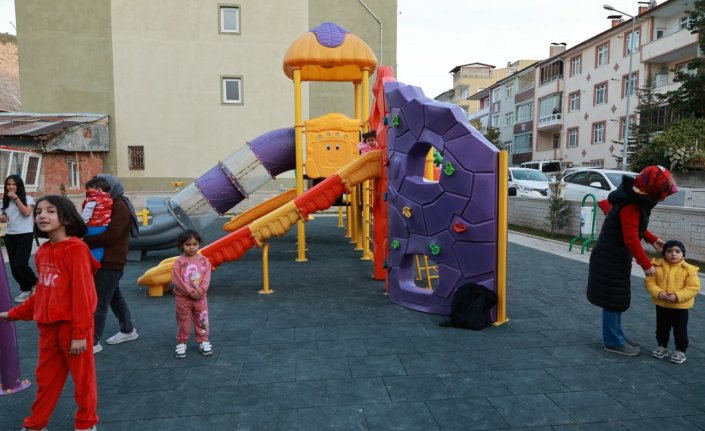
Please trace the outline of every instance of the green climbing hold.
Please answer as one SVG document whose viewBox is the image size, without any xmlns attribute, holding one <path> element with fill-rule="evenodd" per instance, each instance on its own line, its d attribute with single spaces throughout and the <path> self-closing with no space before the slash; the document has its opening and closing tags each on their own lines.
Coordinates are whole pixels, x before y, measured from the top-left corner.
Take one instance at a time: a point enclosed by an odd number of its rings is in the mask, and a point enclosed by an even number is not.
<svg viewBox="0 0 705 431">
<path fill-rule="evenodd" d="M 450 162 L 446 162 L 444 169 L 444 173 L 449 176 L 453 175 L 456 170 Z"/>
<path fill-rule="evenodd" d="M 391 243 L 391 247 L 396 250 L 397 248 L 398 250 L 400 246 L 400 242 L 397 240 L 393 240 Z"/>
<path fill-rule="evenodd" d="M 429 247 L 430 250 L 433 255 L 439 255 L 441 250 L 441 247 L 435 244 L 430 244 Z"/>
<path fill-rule="evenodd" d="M 398 127 L 400 122 L 398 116 L 394 116 L 393 121 L 392 123 L 394 127 Z"/>
<path fill-rule="evenodd" d="M 433 161 L 435 165 L 439 166 L 442 164 L 443 160 L 443 154 L 439 151 L 436 149 L 434 149 L 433 157 Z"/>
</svg>

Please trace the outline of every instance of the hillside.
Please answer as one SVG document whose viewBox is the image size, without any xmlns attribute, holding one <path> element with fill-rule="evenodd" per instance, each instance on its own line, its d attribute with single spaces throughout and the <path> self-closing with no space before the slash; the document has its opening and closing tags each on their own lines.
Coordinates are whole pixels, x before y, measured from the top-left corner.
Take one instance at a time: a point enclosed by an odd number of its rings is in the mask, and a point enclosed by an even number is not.
<svg viewBox="0 0 705 431">
<path fill-rule="evenodd" d="M 21 106 L 19 100 L 21 100 L 20 93 L 18 56 L 18 50 L 15 36 L 3 33 L 0 36 L 0 111 L 21 111 Z"/>
</svg>

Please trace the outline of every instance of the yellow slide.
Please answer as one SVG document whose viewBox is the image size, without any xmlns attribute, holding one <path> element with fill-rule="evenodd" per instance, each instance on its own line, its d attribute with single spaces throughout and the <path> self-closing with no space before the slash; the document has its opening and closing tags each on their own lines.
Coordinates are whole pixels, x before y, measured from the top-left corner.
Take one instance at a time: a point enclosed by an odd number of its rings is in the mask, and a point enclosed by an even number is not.
<svg viewBox="0 0 705 431">
<path fill-rule="evenodd" d="M 350 162 L 325 180 L 296 198 L 291 193 L 296 190 L 287 191 L 251 209 L 227 223 L 227 230 L 236 229 L 235 231 L 201 249 L 200 253 L 207 257 L 214 268 L 226 261 L 237 260 L 252 246 L 261 244 L 270 238 L 285 234 L 289 228 L 299 220 L 307 221 L 309 214 L 329 208 L 337 198 L 365 180 L 378 177 L 382 168 L 380 151 L 372 151 Z M 171 280 L 173 264 L 176 257 L 171 257 L 145 272 L 138 280 L 138 284 L 149 287 L 149 296 L 161 296 Z M 253 219 L 256 214 L 265 214 L 243 226 L 242 221 Z"/>
</svg>

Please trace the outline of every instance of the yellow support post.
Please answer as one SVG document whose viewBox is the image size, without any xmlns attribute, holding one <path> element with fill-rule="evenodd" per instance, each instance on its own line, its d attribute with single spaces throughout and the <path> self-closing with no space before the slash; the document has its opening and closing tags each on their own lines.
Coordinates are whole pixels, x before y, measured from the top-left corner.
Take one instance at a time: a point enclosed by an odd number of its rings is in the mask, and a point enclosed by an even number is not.
<svg viewBox="0 0 705 431">
<path fill-rule="evenodd" d="M 263 289 L 258 292 L 264 294 L 270 294 L 274 292 L 270 288 L 269 284 L 268 265 L 268 257 L 269 243 L 265 241 L 262 245 L 262 259 L 263 281 Z"/>
<path fill-rule="evenodd" d="M 426 159 L 424 173 L 424 178 L 430 181 L 434 181 L 434 162 L 433 155 L 434 149 L 432 146 L 431 148 L 427 154 Z"/>
<path fill-rule="evenodd" d="M 301 70 L 297 68 L 294 72 L 294 88 L 295 118 L 295 139 L 296 161 L 296 184 L 297 196 L 301 196 L 303 192 L 303 126 L 301 101 L 302 95 L 302 87 Z M 302 262 L 308 261 L 305 253 L 306 249 L 305 226 L 302 219 L 297 222 L 297 232 L 298 252 L 296 262 Z"/>
<path fill-rule="evenodd" d="M 351 238 L 350 243 L 354 244 L 357 242 L 358 230 L 359 230 L 358 223 L 358 212 L 357 208 L 358 204 L 357 187 L 353 187 L 350 194 L 351 199 L 350 204 L 351 218 Z"/>
<path fill-rule="evenodd" d="M 343 222 L 343 208 L 342 206 L 338 206 L 338 228 L 342 228 L 344 227 Z"/>
<path fill-rule="evenodd" d="M 370 240 L 370 181 L 368 180 L 363 182 L 362 191 L 363 195 L 362 199 L 363 203 L 363 209 L 362 244 L 363 254 L 360 260 L 371 260 L 373 256 L 372 255 L 369 244 Z"/>
<path fill-rule="evenodd" d="M 509 321 L 506 312 L 506 294 L 507 262 L 508 210 L 507 206 L 508 188 L 508 155 L 507 151 L 500 151 L 498 158 L 498 207 L 497 222 L 498 226 L 497 247 L 497 293 L 498 297 L 497 312 L 497 319 L 494 325 L 498 326 Z"/>
<path fill-rule="evenodd" d="M 345 200 L 346 206 L 345 210 L 346 214 L 346 229 L 345 238 L 352 238 L 352 224 L 351 201 L 351 194 L 345 194 Z"/>
<path fill-rule="evenodd" d="M 362 193 L 362 184 L 355 187 L 356 200 L 355 215 L 356 213 L 355 224 L 355 251 L 362 251 L 363 249 L 362 245 L 363 227 L 363 213 L 362 202 L 363 198 Z"/>
<path fill-rule="evenodd" d="M 149 224 L 149 210 L 145 208 L 137 214 L 140 218 L 142 221 L 142 225 L 144 226 L 148 226 Z"/>
</svg>

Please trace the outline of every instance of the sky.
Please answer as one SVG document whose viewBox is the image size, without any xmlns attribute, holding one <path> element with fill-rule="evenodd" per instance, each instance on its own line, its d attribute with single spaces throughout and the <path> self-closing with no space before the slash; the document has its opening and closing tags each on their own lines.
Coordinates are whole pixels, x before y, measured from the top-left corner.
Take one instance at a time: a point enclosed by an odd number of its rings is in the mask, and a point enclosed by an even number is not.
<svg viewBox="0 0 705 431">
<path fill-rule="evenodd" d="M 549 57 L 550 42 L 566 42 L 569 48 L 607 29 L 611 23 L 606 18 L 610 13 L 602 8 L 603 1 L 594 0 L 397 0 L 398 7 L 397 52 L 397 79 L 405 83 L 421 87 L 426 95 L 432 98 L 452 87 L 452 77 L 448 72 L 458 65 L 476 62 L 494 65 L 498 68 L 505 67 L 507 63 L 522 59 L 540 60 Z M 15 34 L 14 0 L 0 0 L 0 31 Z M 638 5 L 636 0 L 604 0 L 615 8 L 636 15 Z"/>
<path fill-rule="evenodd" d="M 428 97 L 433 98 L 452 87 L 452 77 L 448 72 L 458 65 L 477 62 L 493 65 L 500 69 L 508 63 L 521 59 L 541 60 L 549 57 L 550 42 L 566 42 L 569 48 L 609 28 L 611 21 L 605 18 L 613 13 L 603 9 L 603 2 L 632 15 L 637 14 L 638 5 L 636 0 L 510 0 L 397 0 L 398 6 L 397 80 L 420 87 Z"/>
</svg>

